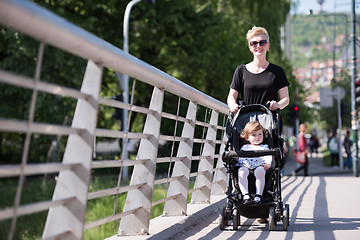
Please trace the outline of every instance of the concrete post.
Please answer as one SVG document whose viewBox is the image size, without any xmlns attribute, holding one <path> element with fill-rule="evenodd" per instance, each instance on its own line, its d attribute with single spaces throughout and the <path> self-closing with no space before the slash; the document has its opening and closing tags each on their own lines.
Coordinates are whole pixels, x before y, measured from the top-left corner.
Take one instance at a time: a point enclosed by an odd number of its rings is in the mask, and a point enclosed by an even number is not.
<svg viewBox="0 0 360 240">
<path fill-rule="evenodd" d="M 72 171 L 68 170 L 60 170 L 52 201 L 74 197 L 74 199 L 67 204 L 50 208 L 43 234 L 43 238 L 46 239 L 52 236 L 68 232 L 72 235 L 69 239 L 82 239 L 83 230 L 85 219 L 88 190 L 89 183 L 91 175 L 91 166 L 95 131 L 97 122 L 98 102 L 101 84 L 102 71 L 102 67 L 88 60 L 88 62 L 81 89 L 81 92 L 91 95 L 89 99 L 78 99 L 72 124 L 72 127 L 85 129 L 80 135 L 70 135 L 68 139 L 63 159 L 63 164 L 72 164 L 77 163 L 81 165 Z"/>
<path fill-rule="evenodd" d="M 225 143 L 228 139 L 225 130 L 223 133 L 221 147 L 220 145 L 219 157 L 217 161 L 216 168 L 215 172 L 212 186 L 211 191 L 212 194 L 217 195 L 225 194 L 226 189 L 227 185 L 227 175 L 225 167 L 224 169 L 224 164 L 222 160 L 222 153 L 224 152 L 225 148 Z"/>
<path fill-rule="evenodd" d="M 199 161 L 199 165 L 198 170 L 199 174 L 197 176 L 195 184 L 195 188 L 201 188 L 201 189 L 193 193 L 191 203 L 210 203 L 211 187 L 212 183 L 214 158 L 215 150 L 216 133 L 217 129 L 216 128 L 218 121 L 218 112 L 213 110 L 211 115 L 210 122 L 211 127 L 208 127 L 207 131 L 206 140 L 205 144 L 203 149 L 202 156 Z"/>
<path fill-rule="evenodd" d="M 146 120 L 143 133 L 153 135 L 148 139 L 141 139 L 137 157 L 138 160 L 149 159 L 145 164 L 137 165 L 134 168 L 130 183 L 130 186 L 141 184 L 145 184 L 139 189 L 131 190 L 128 192 L 123 212 L 141 207 L 141 209 L 130 215 L 124 216 L 121 220 L 118 235 L 123 235 L 146 234 L 149 232 L 149 225 L 152 203 L 153 189 L 156 170 L 156 164 L 160 131 L 162 109 L 163 105 L 164 91 L 154 87 L 149 109 L 154 111 L 148 114 Z"/>
<path fill-rule="evenodd" d="M 168 197 L 181 193 L 181 196 L 178 197 L 165 203 L 164 211 L 163 216 L 173 216 L 182 215 L 186 214 L 187 210 L 187 203 L 189 187 L 190 176 L 191 166 L 191 160 L 193 148 L 193 143 L 194 135 L 197 106 L 194 102 L 189 102 L 189 104 L 186 118 L 192 120 L 189 122 L 185 122 L 181 137 L 189 138 L 189 140 L 185 142 L 180 142 L 179 147 L 177 154 L 177 157 L 186 157 L 181 161 L 177 161 L 174 166 L 172 177 L 183 176 L 182 178 L 176 181 L 170 183 L 168 191 L 167 196 Z"/>
</svg>

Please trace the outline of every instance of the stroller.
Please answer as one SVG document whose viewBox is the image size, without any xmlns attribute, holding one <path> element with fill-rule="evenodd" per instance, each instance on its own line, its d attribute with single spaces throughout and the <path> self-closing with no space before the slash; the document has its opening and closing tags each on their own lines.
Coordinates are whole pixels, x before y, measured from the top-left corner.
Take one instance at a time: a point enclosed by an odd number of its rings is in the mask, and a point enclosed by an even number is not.
<svg viewBox="0 0 360 240">
<path fill-rule="evenodd" d="M 225 207 L 223 207 L 220 213 L 220 229 L 224 230 L 226 226 L 232 226 L 233 230 L 237 230 L 241 222 L 240 215 L 249 218 L 269 218 L 269 230 L 272 231 L 280 220 L 283 222 L 283 230 L 287 231 L 289 223 L 289 216 L 290 212 L 289 205 L 282 202 L 281 189 L 281 170 L 285 163 L 285 160 L 282 153 L 282 149 L 284 141 L 279 135 L 280 125 L 280 110 L 276 110 L 274 119 L 272 112 L 265 106 L 258 104 L 254 104 L 241 107 L 235 116 L 230 115 L 226 128 L 228 138 L 222 158 L 228 175 L 227 192 L 227 202 Z M 262 203 L 254 205 L 245 205 L 242 203 L 243 197 L 238 184 L 238 174 L 237 157 L 259 157 L 269 155 L 273 156 L 271 167 L 266 173 L 265 177 L 266 181 L 262 197 Z M 257 121 L 265 128 L 267 133 L 264 137 L 264 143 L 268 144 L 270 150 L 244 151 L 239 151 L 244 143 L 240 137 L 240 134 L 248 121 Z M 250 172 L 248 178 L 250 196 L 254 196 L 256 191 L 255 184 L 255 176 Z"/>
</svg>

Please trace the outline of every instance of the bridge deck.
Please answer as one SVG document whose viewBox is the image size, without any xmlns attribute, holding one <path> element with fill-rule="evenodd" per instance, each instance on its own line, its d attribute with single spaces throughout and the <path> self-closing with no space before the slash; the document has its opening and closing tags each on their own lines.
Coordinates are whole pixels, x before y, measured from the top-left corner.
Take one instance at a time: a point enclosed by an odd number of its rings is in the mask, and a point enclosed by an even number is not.
<svg viewBox="0 0 360 240">
<path fill-rule="evenodd" d="M 309 172 L 313 176 L 305 177 L 300 176 L 295 177 L 288 174 L 297 166 L 291 158 L 285 168 L 285 175 L 282 179 L 283 201 L 290 204 L 290 224 L 287 232 L 282 231 L 282 222 L 279 222 L 274 231 L 270 232 L 267 224 L 258 223 L 255 219 L 248 219 L 241 216 L 241 225 L 237 231 L 232 230 L 232 227 L 227 227 L 223 232 L 219 228 L 219 210 L 225 203 L 225 196 L 219 195 L 211 197 L 211 205 L 205 204 L 189 204 L 189 217 L 159 217 L 151 221 L 150 231 L 150 235 L 144 236 L 125 237 L 130 240 L 159 239 L 189 240 L 196 239 L 299 239 L 360 239 L 360 209 L 358 205 L 360 201 L 360 179 L 352 177 L 352 171 L 342 171 L 332 168 L 323 166 L 323 162 L 321 157 L 317 158 L 310 158 L 310 165 Z M 126 238 L 120 237 L 112 237 L 107 240 L 121 240 Z"/>
</svg>

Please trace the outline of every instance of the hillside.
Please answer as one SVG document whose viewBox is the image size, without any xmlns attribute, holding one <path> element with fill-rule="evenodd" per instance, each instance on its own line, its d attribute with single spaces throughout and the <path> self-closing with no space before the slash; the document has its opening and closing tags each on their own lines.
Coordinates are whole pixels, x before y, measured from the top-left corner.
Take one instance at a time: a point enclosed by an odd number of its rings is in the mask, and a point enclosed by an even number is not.
<svg viewBox="0 0 360 240">
<path fill-rule="evenodd" d="M 346 25 L 348 29 L 348 36 L 350 36 L 350 22 L 347 25 L 345 20 L 350 21 L 350 16 L 346 19 L 345 15 L 340 15 L 336 16 L 336 26 L 334 29 L 334 15 L 317 14 L 315 15 L 293 15 L 291 18 L 291 61 L 296 68 L 301 68 L 307 66 L 312 61 L 320 61 L 322 62 L 333 58 L 333 53 L 334 31 L 335 29 L 336 38 L 335 43 L 336 47 L 335 52 L 337 60 L 346 43 Z"/>
</svg>

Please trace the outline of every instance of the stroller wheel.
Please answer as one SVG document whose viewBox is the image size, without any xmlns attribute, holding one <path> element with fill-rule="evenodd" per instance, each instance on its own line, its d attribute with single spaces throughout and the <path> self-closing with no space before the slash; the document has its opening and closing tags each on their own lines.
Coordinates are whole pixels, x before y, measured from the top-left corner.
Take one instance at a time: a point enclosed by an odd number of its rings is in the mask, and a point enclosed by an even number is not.
<svg viewBox="0 0 360 240">
<path fill-rule="evenodd" d="M 240 223 L 240 216 L 237 208 L 235 207 L 233 210 L 232 216 L 233 224 L 233 230 L 237 230 Z"/>
<path fill-rule="evenodd" d="M 224 230 L 226 225 L 225 220 L 226 222 L 225 217 L 225 213 L 226 207 L 225 207 L 221 209 L 219 216 L 219 226 L 220 230 Z"/>
<path fill-rule="evenodd" d="M 286 231 L 287 231 L 289 224 L 289 217 L 290 209 L 289 204 L 285 204 L 285 208 L 283 214 L 283 230 Z"/>
<path fill-rule="evenodd" d="M 275 226 L 275 211 L 274 207 L 271 207 L 269 210 L 269 231 L 273 231 Z"/>
</svg>

